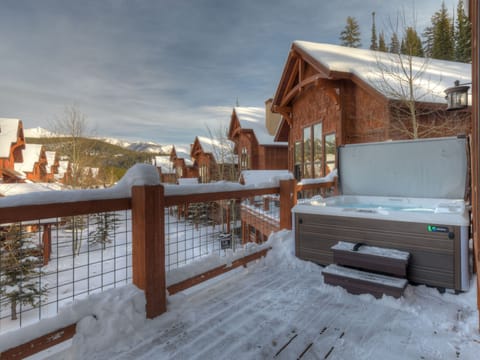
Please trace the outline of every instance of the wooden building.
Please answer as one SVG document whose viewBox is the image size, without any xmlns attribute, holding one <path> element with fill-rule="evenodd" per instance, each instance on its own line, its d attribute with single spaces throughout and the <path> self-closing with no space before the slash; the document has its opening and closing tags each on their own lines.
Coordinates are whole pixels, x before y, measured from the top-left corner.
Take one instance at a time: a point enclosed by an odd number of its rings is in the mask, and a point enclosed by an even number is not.
<svg viewBox="0 0 480 360">
<path fill-rule="evenodd" d="M 51 182 L 55 181 L 55 174 L 58 174 L 59 160 L 59 159 L 56 152 L 54 151 L 45 151 L 45 153 L 47 160 L 47 182 Z"/>
<path fill-rule="evenodd" d="M 275 142 L 275 134 L 281 118 L 278 114 L 272 114 L 270 110 L 271 106 L 271 99 L 266 102 L 268 108 L 246 107 L 235 107 L 232 112 L 230 124 L 228 132 L 228 138 L 235 143 L 234 151 L 238 158 L 238 166 L 240 170 L 274 170 L 287 169 L 288 149 L 288 142 Z"/>
<path fill-rule="evenodd" d="M 201 136 L 197 136 L 192 145 L 190 154 L 196 168 L 198 168 L 200 181 L 202 183 L 207 183 L 220 180 L 234 181 L 238 180 L 237 160 L 234 151 L 234 144 L 228 139 L 221 140 L 209 138 Z"/>
<path fill-rule="evenodd" d="M 156 167 L 159 174 L 160 180 L 163 183 L 170 183 L 175 184 L 177 181 L 176 176 L 175 169 L 171 160 L 170 161 L 171 155 L 156 155 L 152 160 L 152 164 Z"/>
<path fill-rule="evenodd" d="M 45 150 L 43 145 L 37 144 L 27 144 L 23 150 L 23 161 L 20 163 L 15 163 L 14 166 L 16 171 L 25 174 L 26 179 L 30 180 L 34 182 L 48 182 L 47 163 L 47 159 Z"/>
<path fill-rule="evenodd" d="M 297 179 L 323 177 L 336 166 L 335 152 L 336 146 L 344 144 L 426 137 L 457 135 L 470 132 L 470 109 L 458 112 L 447 112 L 444 89 L 453 85 L 455 80 L 470 82 L 472 65 L 460 63 L 412 57 L 402 57 L 398 55 L 326 44 L 295 41 L 288 56 L 272 105 L 272 111 L 282 114 L 283 118 L 276 135 L 276 141 L 289 141 L 289 168 Z M 402 67 L 413 66 L 413 75 L 409 78 L 402 78 Z M 413 126 L 412 114 L 409 110 L 413 103 L 415 110 L 417 126 Z M 414 93 L 408 93 L 409 84 L 414 89 Z M 400 95 L 406 91 L 406 97 Z"/>
<path fill-rule="evenodd" d="M 4 182 L 14 182 L 23 181 L 23 175 L 19 173 L 15 170 L 15 163 L 19 163 L 23 161 L 23 157 L 22 150 L 25 149 L 25 140 L 22 121 L 18 119 L 4 118 L 0 118 L 0 174 Z"/>
<path fill-rule="evenodd" d="M 198 170 L 194 165 L 193 161 L 191 159 L 189 154 L 185 152 L 176 150 L 175 146 L 172 146 L 170 156 L 170 160 L 175 173 L 176 179 L 177 180 L 181 178 L 198 178 L 199 174 L 198 175 Z"/>
</svg>

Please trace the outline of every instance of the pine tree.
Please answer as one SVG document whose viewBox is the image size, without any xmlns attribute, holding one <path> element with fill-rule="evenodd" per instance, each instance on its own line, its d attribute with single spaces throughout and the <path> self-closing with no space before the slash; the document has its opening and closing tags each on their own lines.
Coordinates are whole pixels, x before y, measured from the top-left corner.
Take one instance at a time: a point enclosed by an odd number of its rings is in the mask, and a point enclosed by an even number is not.
<svg viewBox="0 0 480 360">
<path fill-rule="evenodd" d="M 424 52 L 424 56 L 430 58 L 432 57 L 432 51 L 434 40 L 434 33 L 433 26 L 428 26 L 424 31 L 422 35 L 425 40 L 424 39 L 423 46 Z"/>
<path fill-rule="evenodd" d="M 371 40 L 370 49 L 373 50 L 378 50 L 377 37 L 376 33 L 375 18 L 375 12 L 372 12 L 372 29 Z"/>
<path fill-rule="evenodd" d="M 455 31 L 455 60 L 462 62 L 470 63 L 472 54 L 471 53 L 472 48 L 471 43 L 471 23 L 468 17 L 465 13 L 463 2 L 463 0 L 459 0 L 457 7 L 457 15 Z"/>
<path fill-rule="evenodd" d="M 0 232 L 0 259 L 1 263 L 0 274 L 0 293 L 2 297 L 9 300 L 11 311 L 11 320 L 17 320 L 17 306 L 20 304 L 38 307 L 46 293 L 46 288 L 41 286 L 40 282 L 40 278 L 43 273 L 40 269 L 42 263 L 41 252 L 38 246 L 34 244 L 19 224 L 13 224 L 8 228 Z"/>
<path fill-rule="evenodd" d="M 340 36 L 341 44 L 343 46 L 358 48 L 361 46 L 360 35 L 360 29 L 357 20 L 353 17 L 348 16 L 346 21 L 347 23 L 345 27 Z"/>
<path fill-rule="evenodd" d="M 433 36 L 433 42 L 431 52 L 431 57 L 436 59 L 449 60 L 454 60 L 454 40 L 452 22 L 451 18 L 449 16 L 444 2 L 442 2 L 441 9 L 434 14 L 432 18 Z"/>
<path fill-rule="evenodd" d="M 402 40 L 401 51 L 402 54 L 413 56 L 423 57 L 424 55 L 422 44 L 421 40 L 415 29 L 408 27 L 405 32 L 405 36 Z"/>
<path fill-rule="evenodd" d="M 388 52 L 388 49 L 385 40 L 384 33 L 380 31 L 379 38 L 378 50 L 384 52 Z"/>
<path fill-rule="evenodd" d="M 397 32 L 393 32 L 390 43 L 389 50 L 390 53 L 399 54 L 400 52 L 400 42 L 396 33 Z"/>
<path fill-rule="evenodd" d="M 95 230 L 91 231 L 89 234 L 89 242 L 93 244 L 101 244 L 103 249 L 106 249 L 107 244 L 111 242 L 115 235 L 115 231 L 119 225 L 118 215 L 114 212 L 105 212 L 92 215 L 93 217 L 93 225 L 95 226 Z"/>
</svg>

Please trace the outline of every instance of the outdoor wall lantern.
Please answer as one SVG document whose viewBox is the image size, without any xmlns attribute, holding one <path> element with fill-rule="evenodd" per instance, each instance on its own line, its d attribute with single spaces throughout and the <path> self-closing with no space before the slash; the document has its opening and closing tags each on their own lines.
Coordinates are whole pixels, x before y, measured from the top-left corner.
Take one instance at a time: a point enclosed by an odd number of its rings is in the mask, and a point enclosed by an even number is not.
<svg viewBox="0 0 480 360">
<path fill-rule="evenodd" d="M 466 83 L 462 84 L 457 80 L 456 80 L 453 87 L 448 88 L 444 90 L 446 94 L 447 106 L 447 111 L 462 109 L 468 107 L 468 91 L 471 83 Z"/>
</svg>

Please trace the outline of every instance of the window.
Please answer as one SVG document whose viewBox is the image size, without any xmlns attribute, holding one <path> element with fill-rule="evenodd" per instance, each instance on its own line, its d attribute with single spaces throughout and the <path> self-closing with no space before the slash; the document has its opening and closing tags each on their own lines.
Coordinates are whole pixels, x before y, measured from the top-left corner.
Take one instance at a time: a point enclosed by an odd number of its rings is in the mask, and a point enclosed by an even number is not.
<svg viewBox="0 0 480 360">
<path fill-rule="evenodd" d="M 313 177 L 323 177 L 323 143 L 322 139 L 323 135 L 322 130 L 322 123 L 313 125 L 313 136 L 312 140 L 313 152 Z"/>
<path fill-rule="evenodd" d="M 199 172 L 201 183 L 207 183 L 209 182 L 208 169 L 206 164 L 202 164 L 199 169 Z"/>
<path fill-rule="evenodd" d="M 296 141 L 294 147 L 294 174 L 296 181 L 300 181 L 302 177 L 302 164 L 303 156 L 302 145 L 303 145 L 301 141 Z"/>
<path fill-rule="evenodd" d="M 294 167 L 295 176 L 299 175 L 302 178 L 316 178 L 325 176 L 335 167 L 336 155 L 336 138 L 335 133 L 331 133 L 324 136 L 323 133 L 322 123 L 318 123 L 303 129 L 303 142 L 295 142 Z M 301 168 L 302 174 L 298 174 Z"/>
<path fill-rule="evenodd" d="M 312 159 L 312 135 L 311 137 L 312 128 L 310 127 L 305 127 L 303 133 L 303 178 L 313 178 Z"/>
<path fill-rule="evenodd" d="M 249 169 L 250 164 L 248 163 L 250 162 L 249 159 L 248 151 L 246 147 L 243 147 L 241 151 L 240 164 L 240 166 L 242 170 L 245 170 Z"/>
<path fill-rule="evenodd" d="M 325 165 L 326 163 L 325 170 L 325 175 L 326 175 L 336 167 L 336 138 L 335 133 L 330 133 L 332 134 L 325 135 Z"/>
</svg>

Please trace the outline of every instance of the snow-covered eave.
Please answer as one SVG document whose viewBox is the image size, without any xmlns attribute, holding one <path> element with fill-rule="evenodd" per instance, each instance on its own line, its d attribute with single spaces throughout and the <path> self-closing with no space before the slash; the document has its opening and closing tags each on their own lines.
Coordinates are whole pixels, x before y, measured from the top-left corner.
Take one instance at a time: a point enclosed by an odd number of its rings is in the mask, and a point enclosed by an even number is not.
<svg viewBox="0 0 480 360">
<path fill-rule="evenodd" d="M 387 57 L 392 54 L 364 49 L 351 49 L 336 45 L 306 42 L 297 40 L 292 43 L 291 54 L 288 59 L 277 93 L 274 104 L 279 106 L 282 99 L 290 90 L 281 84 L 289 78 L 288 74 L 295 69 L 291 66 L 299 57 L 310 64 L 318 73 L 312 77 L 331 80 L 349 80 L 369 92 L 390 100 L 402 100 L 393 95 L 387 94 L 376 84 L 377 80 L 367 78 L 372 67 L 376 67 L 378 62 L 388 64 L 396 61 Z M 425 58 L 413 57 L 413 66 L 420 72 L 426 71 L 417 86 L 419 90 L 429 94 L 429 98 L 417 100 L 418 103 L 437 104 L 445 103 L 443 91 L 449 84 L 449 79 L 455 79 L 465 82 L 471 81 L 471 72 L 465 69 L 465 64 L 456 62 Z M 432 88 L 428 84 L 433 80 L 439 83 Z M 421 70 L 425 61 L 429 62 L 426 70 Z M 354 54 L 346 53 L 347 49 Z"/>
</svg>

